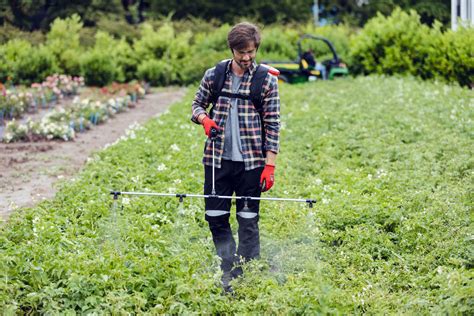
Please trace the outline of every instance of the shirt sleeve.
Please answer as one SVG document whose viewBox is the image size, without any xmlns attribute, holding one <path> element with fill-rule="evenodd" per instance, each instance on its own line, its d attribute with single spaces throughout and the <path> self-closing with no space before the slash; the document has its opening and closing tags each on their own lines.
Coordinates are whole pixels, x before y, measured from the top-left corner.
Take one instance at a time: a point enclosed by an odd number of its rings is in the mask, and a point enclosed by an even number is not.
<svg viewBox="0 0 474 316">
<path fill-rule="evenodd" d="M 212 68 L 207 70 L 201 81 L 199 88 L 195 95 L 192 105 L 192 115 L 191 119 L 194 123 L 199 124 L 198 118 L 202 113 L 207 114 L 206 109 L 209 107 L 211 95 L 211 87 L 213 83 L 212 78 L 214 72 L 214 68 Z"/>
<path fill-rule="evenodd" d="M 275 153 L 279 152 L 280 121 L 280 101 L 278 89 L 278 80 L 276 76 L 269 74 L 268 77 L 267 83 L 264 88 L 263 109 L 263 120 L 265 132 L 265 147 L 267 151 L 271 151 Z"/>
</svg>

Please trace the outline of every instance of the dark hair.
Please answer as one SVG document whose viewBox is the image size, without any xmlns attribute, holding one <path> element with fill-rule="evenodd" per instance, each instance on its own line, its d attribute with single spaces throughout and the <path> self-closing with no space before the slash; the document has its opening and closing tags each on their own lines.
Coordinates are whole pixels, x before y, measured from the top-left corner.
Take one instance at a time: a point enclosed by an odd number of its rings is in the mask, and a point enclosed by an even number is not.
<svg viewBox="0 0 474 316">
<path fill-rule="evenodd" d="M 227 41 L 228 41 L 228 45 L 230 49 L 243 49 L 249 45 L 252 41 L 254 43 L 256 48 L 258 48 L 260 44 L 260 32 L 257 26 L 253 24 L 247 22 L 244 22 L 234 25 L 230 31 L 229 30 Z"/>
</svg>

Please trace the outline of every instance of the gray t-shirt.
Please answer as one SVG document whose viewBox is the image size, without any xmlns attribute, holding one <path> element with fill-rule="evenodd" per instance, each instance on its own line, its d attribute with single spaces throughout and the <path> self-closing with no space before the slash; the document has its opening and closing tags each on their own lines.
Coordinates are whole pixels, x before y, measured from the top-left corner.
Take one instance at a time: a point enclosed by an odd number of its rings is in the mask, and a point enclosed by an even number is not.
<svg viewBox="0 0 474 316">
<path fill-rule="evenodd" d="M 238 109 L 238 99 L 234 98 L 231 101 L 231 108 L 230 108 L 225 127 L 225 131 L 224 150 L 222 158 L 227 160 L 238 161 L 243 161 L 239 126 Z M 232 93 L 238 93 L 240 85 L 242 81 L 242 77 L 237 76 L 232 73 Z"/>
</svg>

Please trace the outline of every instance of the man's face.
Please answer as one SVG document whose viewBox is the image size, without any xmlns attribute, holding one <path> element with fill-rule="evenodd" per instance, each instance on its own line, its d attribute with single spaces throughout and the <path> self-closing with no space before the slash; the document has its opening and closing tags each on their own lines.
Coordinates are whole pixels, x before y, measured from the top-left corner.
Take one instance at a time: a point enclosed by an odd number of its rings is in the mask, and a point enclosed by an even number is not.
<svg viewBox="0 0 474 316">
<path fill-rule="evenodd" d="M 244 71 L 248 69 L 251 65 L 256 56 L 257 49 L 256 48 L 254 43 L 253 42 L 243 49 L 232 49 L 234 60 L 239 67 Z"/>
</svg>

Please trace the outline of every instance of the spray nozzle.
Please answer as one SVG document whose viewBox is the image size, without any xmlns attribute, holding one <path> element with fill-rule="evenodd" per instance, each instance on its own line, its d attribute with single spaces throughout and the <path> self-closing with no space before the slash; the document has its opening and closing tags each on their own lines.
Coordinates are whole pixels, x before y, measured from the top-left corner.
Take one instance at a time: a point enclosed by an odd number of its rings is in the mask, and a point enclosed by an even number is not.
<svg viewBox="0 0 474 316">
<path fill-rule="evenodd" d="M 251 199 L 248 197 L 243 197 L 244 206 L 242 211 L 245 212 L 249 212 L 250 210 L 248 206 L 248 201 Z"/>
</svg>

